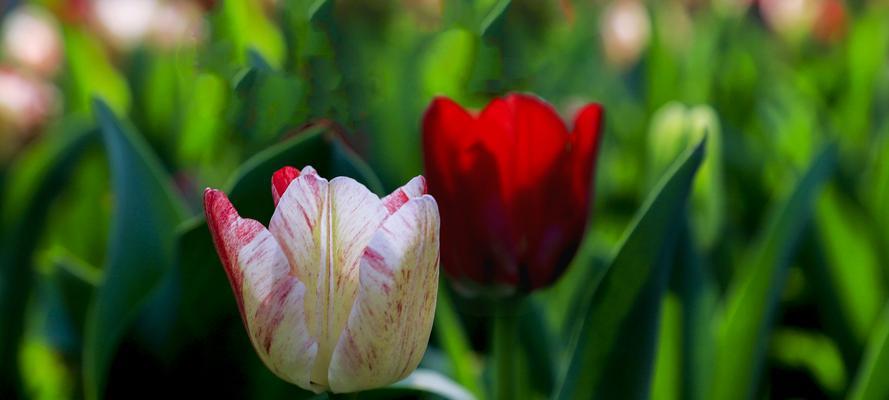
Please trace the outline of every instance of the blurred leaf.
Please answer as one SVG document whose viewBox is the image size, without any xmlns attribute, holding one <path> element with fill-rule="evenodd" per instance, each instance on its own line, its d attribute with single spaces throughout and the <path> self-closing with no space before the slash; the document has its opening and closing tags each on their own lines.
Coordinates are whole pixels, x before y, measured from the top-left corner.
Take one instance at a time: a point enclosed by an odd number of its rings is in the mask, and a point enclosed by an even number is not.
<svg viewBox="0 0 889 400">
<path fill-rule="evenodd" d="M 503 15 L 510 4 L 512 0 L 481 0 L 479 1 L 475 1 L 475 8 L 478 21 L 478 31 L 480 35 L 484 35 L 493 24 Z"/>
<path fill-rule="evenodd" d="M 732 282 L 725 301 L 724 315 L 717 323 L 717 350 L 711 398 L 723 399 L 745 399 L 753 396 L 758 381 L 767 343 L 767 338 L 795 245 L 809 217 L 820 188 L 833 171 L 836 155 L 835 146 L 828 146 L 815 157 L 791 194 L 773 210 L 752 256 L 748 258 L 749 263 Z"/>
<path fill-rule="evenodd" d="M 75 397 L 74 382 L 75 378 L 65 364 L 63 357 L 52 347 L 36 338 L 32 338 L 24 343 L 21 350 L 21 367 L 26 378 L 28 398 L 43 399 L 58 399 Z"/>
<path fill-rule="evenodd" d="M 770 353 L 780 363 L 793 367 L 800 367 L 808 369 L 815 379 L 830 393 L 837 395 L 846 387 L 846 376 L 842 358 L 836 345 L 827 337 L 815 332 L 808 332 L 788 328 L 776 330 L 771 340 Z"/>
<path fill-rule="evenodd" d="M 628 231 L 610 267 L 600 282 L 589 282 L 589 286 L 580 289 L 591 292 L 584 302 L 587 308 L 568 370 L 558 394 L 559 399 L 604 397 L 643 398 L 649 396 L 649 387 L 653 364 L 661 299 L 665 288 L 670 257 L 686 203 L 695 174 L 703 158 L 705 142 L 701 141 L 679 157 L 640 210 L 633 225 Z"/>
<path fill-rule="evenodd" d="M 178 151 L 179 158 L 188 164 L 210 163 L 215 152 L 219 145 L 219 140 L 224 128 L 224 113 L 228 98 L 229 91 L 224 81 L 215 75 L 206 73 L 198 73 L 190 89 L 189 97 L 184 106 L 182 124 L 180 129 Z"/>
<path fill-rule="evenodd" d="M 838 318 L 842 321 L 841 325 L 850 331 L 858 346 L 862 346 L 866 340 L 886 301 L 886 290 L 883 279 L 883 269 L 877 251 L 878 247 L 868 229 L 870 225 L 868 219 L 834 186 L 829 186 L 817 203 L 816 218 L 820 246 L 826 256 L 827 274 L 822 280 L 831 286 L 832 300 L 840 308 Z"/>
<path fill-rule="evenodd" d="M 888 14 L 886 8 L 870 7 L 870 11 L 857 20 L 851 25 L 847 45 L 847 63 L 848 83 L 838 105 L 837 115 L 841 118 L 842 135 L 838 135 L 845 157 L 853 159 L 866 150 L 871 140 L 870 135 L 872 131 L 873 95 L 876 81 L 884 71 L 886 50 L 889 50 L 889 24 L 885 23 Z"/>
<path fill-rule="evenodd" d="M 437 95 L 447 96 L 456 101 L 462 103 L 466 100 L 467 85 L 473 66 L 477 43 L 477 37 L 467 30 L 455 28 L 440 33 L 433 39 L 420 61 L 419 67 L 422 72 L 422 79 L 424 98 L 430 98 Z"/>
<path fill-rule="evenodd" d="M 537 296 L 531 296 L 525 301 L 518 317 L 519 341 L 525 359 L 523 369 L 527 374 L 520 383 L 544 397 L 549 397 L 554 391 L 558 374 L 558 363 L 559 347 L 551 325 L 545 318 L 545 311 Z"/>
<path fill-rule="evenodd" d="M 128 112 L 131 102 L 130 90 L 125 78 L 111 63 L 103 48 L 101 43 L 88 33 L 77 28 L 67 27 L 64 32 L 65 46 L 65 53 L 73 98 L 69 99 L 68 110 L 87 111 L 91 109 L 91 99 L 97 96 L 105 99 L 113 110 L 117 113 L 124 114 Z"/>
<path fill-rule="evenodd" d="M 20 380 L 16 359 L 24 327 L 25 305 L 29 298 L 33 280 L 32 256 L 41 234 L 50 205 L 66 181 L 73 165 L 91 138 L 91 131 L 76 120 L 67 120 L 58 136 L 49 135 L 30 149 L 14 166 L 7 181 L 8 187 L 5 193 L 0 248 L 0 328 L 0 398 L 19 398 Z"/>
<path fill-rule="evenodd" d="M 681 305 L 678 298 L 673 294 L 667 293 L 662 304 L 661 318 L 658 337 L 658 344 L 653 377 L 651 398 L 657 400 L 666 400 L 679 399 L 682 392 L 681 388 L 682 359 L 682 342 Z"/>
<path fill-rule="evenodd" d="M 102 286 L 98 290 L 89 313 L 84 344 L 84 382 L 87 399 L 102 398 L 109 366 L 118 342 L 140 306 L 149 296 L 167 269 L 173 265 L 173 245 L 175 229 L 184 216 L 184 210 L 169 185 L 169 180 L 156 157 L 141 138 L 123 126 L 103 101 L 97 99 L 93 106 L 106 148 L 112 173 L 112 185 L 115 196 L 115 207 Z"/>
<path fill-rule="evenodd" d="M 218 28 L 221 37 L 230 41 L 235 46 L 235 58 L 243 63 L 247 62 L 248 54 L 251 49 L 256 51 L 275 68 L 279 68 L 284 65 L 285 51 L 285 43 L 283 37 L 277 27 L 266 17 L 261 0 L 245 0 L 241 1 L 224 1 L 219 8 L 219 22 L 213 25 Z"/>
<path fill-rule="evenodd" d="M 239 111 L 237 125 L 237 130 L 244 135 L 253 148 L 262 148 L 273 142 L 286 128 L 292 127 L 302 122 L 300 107 L 303 102 L 306 88 L 301 82 L 292 77 L 271 70 L 258 64 L 263 64 L 262 58 L 255 58 L 253 63 L 254 67 L 248 70 L 236 86 L 235 108 Z"/>
<path fill-rule="evenodd" d="M 867 343 L 864 356 L 849 394 L 849 399 L 858 400 L 877 400 L 889 397 L 889 380 L 885 379 L 889 371 L 889 307 L 886 307 L 881 316 Z"/>
<path fill-rule="evenodd" d="M 436 308 L 433 328 L 440 347 L 446 352 L 451 363 L 452 373 L 457 382 L 466 388 L 477 398 L 484 398 L 478 380 L 478 373 L 471 346 L 465 333 L 444 282 L 440 286 Z"/>
</svg>

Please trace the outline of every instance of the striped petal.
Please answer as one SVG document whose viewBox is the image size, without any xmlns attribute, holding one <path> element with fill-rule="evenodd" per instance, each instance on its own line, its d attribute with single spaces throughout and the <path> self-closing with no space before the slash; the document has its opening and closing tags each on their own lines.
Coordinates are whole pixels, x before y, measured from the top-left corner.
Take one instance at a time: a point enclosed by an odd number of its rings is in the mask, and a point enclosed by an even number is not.
<svg viewBox="0 0 889 400">
<path fill-rule="evenodd" d="M 387 219 L 371 240 L 361 259 L 360 289 L 345 330 L 337 343 L 330 366 L 330 387 L 333 392 L 350 392 L 383 386 L 404 378 L 417 367 L 427 346 L 433 319 L 437 294 L 439 263 L 439 216 L 436 202 L 430 195 L 423 195 L 409 200 Z"/>
<path fill-rule="evenodd" d="M 204 194 L 205 211 L 217 251 L 222 259 L 252 343 L 263 362 L 280 377 L 303 388 L 319 391 L 310 385 L 309 374 L 318 347 L 305 325 L 304 299 L 305 287 L 291 272 L 291 268 L 281 248 L 268 230 L 260 223 L 254 220 L 241 218 L 225 195 L 220 191 L 209 189 Z"/>
<path fill-rule="evenodd" d="M 392 192 L 391 194 L 383 198 L 382 201 L 387 210 L 390 215 L 394 213 L 403 205 L 413 198 L 423 195 L 427 193 L 427 186 L 425 178 L 422 176 L 417 176 L 410 180 L 408 183 Z"/>
<path fill-rule="evenodd" d="M 311 385 L 320 388 L 328 386 L 328 368 L 334 346 L 345 326 L 358 292 L 359 266 L 361 255 L 374 234 L 388 214 L 381 200 L 361 184 L 349 178 L 339 177 L 328 182 L 307 167 L 290 184 L 281 197 L 270 224 L 270 230 L 280 245 L 296 277 L 308 287 L 304 298 L 308 330 L 318 343 L 318 351 L 311 370 Z"/>
</svg>

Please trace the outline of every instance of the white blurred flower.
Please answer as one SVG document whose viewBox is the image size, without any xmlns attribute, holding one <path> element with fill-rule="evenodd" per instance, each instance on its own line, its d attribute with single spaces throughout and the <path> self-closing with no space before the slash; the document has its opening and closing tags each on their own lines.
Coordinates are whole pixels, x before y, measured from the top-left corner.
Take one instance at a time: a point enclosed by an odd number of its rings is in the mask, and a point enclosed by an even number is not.
<svg viewBox="0 0 889 400">
<path fill-rule="evenodd" d="M 190 1 L 169 1 L 160 4 L 155 10 L 151 23 L 149 40 L 154 44 L 165 49 L 172 49 L 180 46 L 194 45 L 200 43 L 205 36 L 205 23 L 202 10 L 197 3 Z"/>
<path fill-rule="evenodd" d="M 58 70 L 62 57 L 62 46 L 58 27 L 56 22 L 50 14 L 36 6 L 23 6 L 15 9 L 8 14 L 2 24 L 2 39 L 3 53 L 13 62 L 28 70 L 44 76 L 51 76 Z"/>
<path fill-rule="evenodd" d="M 102 34 L 117 48 L 126 50 L 136 46 L 143 42 L 151 30 L 155 15 L 158 11 L 159 5 L 158 0 L 94 0 L 92 9 L 94 21 Z"/>
<path fill-rule="evenodd" d="M 645 7 L 639 0 L 618 0 L 611 3 L 603 13 L 600 22 L 601 36 L 606 58 L 609 63 L 621 69 L 629 68 L 638 60 L 643 50 L 648 46 L 651 32 L 651 23 L 649 15 Z"/>
<path fill-rule="evenodd" d="M 816 20 L 821 9 L 821 4 L 823 0 L 759 0 L 759 5 L 763 18 L 769 27 L 774 31 L 785 38 L 791 40 L 798 40 L 807 35 L 811 30 Z"/>
</svg>

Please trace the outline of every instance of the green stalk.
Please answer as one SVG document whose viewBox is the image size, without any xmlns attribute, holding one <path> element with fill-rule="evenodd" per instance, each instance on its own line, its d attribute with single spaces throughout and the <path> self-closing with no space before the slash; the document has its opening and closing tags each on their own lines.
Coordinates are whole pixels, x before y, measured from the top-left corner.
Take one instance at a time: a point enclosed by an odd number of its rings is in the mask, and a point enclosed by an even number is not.
<svg viewBox="0 0 889 400">
<path fill-rule="evenodd" d="M 518 344 L 517 338 L 518 326 L 518 319 L 514 308 L 502 307 L 494 318 L 493 339 L 493 353 L 495 365 L 495 377 L 493 399 L 515 399 L 517 395 L 516 389 L 519 376 L 517 352 Z"/>
</svg>

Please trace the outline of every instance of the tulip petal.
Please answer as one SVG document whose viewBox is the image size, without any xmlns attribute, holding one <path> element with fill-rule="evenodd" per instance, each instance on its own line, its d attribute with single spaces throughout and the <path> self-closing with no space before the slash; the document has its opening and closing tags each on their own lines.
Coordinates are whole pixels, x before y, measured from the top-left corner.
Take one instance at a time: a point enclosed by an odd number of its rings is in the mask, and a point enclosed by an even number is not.
<svg viewBox="0 0 889 400">
<path fill-rule="evenodd" d="M 504 238 L 506 215 L 501 197 L 499 167 L 492 155 L 479 141 L 479 121 L 451 99 L 436 98 L 425 113 L 423 123 L 424 156 L 430 192 L 439 200 L 441 217 L 445 222 L 442 226 L 442 247 L 456 250 L 443 253 L 443 264 L 460 288 L 464 282 L 490 282 L 494 276 L 494 270 L 499 261 L 496 254 L 505 254 L 509 252 L 479 246 L 478 243 L 494 243 L 490 238 Z"/>
<path fill-rule="evenodd" d="M 314 359 L 317 346 L 306 328 L 303 304 L 305 286 L 291 274 L 290 266 L 281 248 L 268 230 L 258 221 L 241 218 L 223 192 L 207 188 L 204 197 L 205 211 L 213 239 L 231 284 L 243 319 L 252 343 L 263 362 L 281 378 L 307 389 L 313 389 L 309 384 L 310 368 Z"/>
<path fill-rule="evenodd" d="M 311 372 L 313 385 L 324 386 L 328 384 L 327 371 L 333 349 L 346 323 L 358 291 L 360 257 L 375 232 L 388 214 L 380 199 L 361 184 L 349 178 L 339 177 L 328 182 L 308 167 L 303 169 L 302 174 L 291 182 L 281 198 L 270 223 L 270 230 L 281 246 L 295 274 L 308 287 L 305 296 L 306 320 L 310 331 L 318 342 L 318 352 Z"/>
<path fill-rule="evenodd" d="M 572 137 L 572 155 L 574 167 L 573 173 L 575 178 L 574 190 L 576 197 L 584 198 L 586 203 L 591 196 L 595 166 L 601 135 L 603 119 L 603 109 L 601 105 L 593 103 L 580 110 L 575 119 Z M 587 204 L 580 204 L 578 206 L 588 206 Z"/>
<path fill-rule="evenodd" d="M 360 289 L 345 330 L 337 343 L 330 366 L 330 387 L 333 392 L 351 392 L 386 385 L 402 379 L 418 366 L 428 342 L 437 298 L 439 251 L 439 217 L 435 200 L 429 194 L 410 200 L 386 220 L 370 242 L 361 259 Z"/>
<path fill-rule="evenodd" d="M 263 229 L 255 238 L 241 250 L 239 257 L 241 267 L 243 271 L 243 297 L 248 326 L 254 346 L 266 365 L 278 376 L 305 389 L 320 392 L 327 388 L 311 384 L 310 379 L 312 366 L 319 346 L 307 329 L 304 305 L 306 286 L 293 276 L 287 259 L 278 243 L 268 230 Z"/>
<path fill-rule="evenodd" d="M 290 166 L 285 166 L 274 173 L 272 177 L 272 193 L 275 206 L 277 206 L 281 196 L 283 195 L 290 183 L 300 175 L 300 170 Z"/>
</svg>

